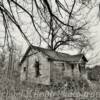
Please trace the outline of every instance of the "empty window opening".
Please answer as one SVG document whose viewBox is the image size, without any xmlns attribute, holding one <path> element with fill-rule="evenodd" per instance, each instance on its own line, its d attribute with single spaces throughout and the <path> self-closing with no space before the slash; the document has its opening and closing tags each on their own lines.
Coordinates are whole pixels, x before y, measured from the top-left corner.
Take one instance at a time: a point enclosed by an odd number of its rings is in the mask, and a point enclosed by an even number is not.
<svg viewBox="0 0 100 100">
<path fill-rule="evenodd" d="M 79 63 L 79 72 L 81 72 L 81 65 Z"/>
<path fill-rule="evenodd" d="M 71 64 L 71 67 L 73 71 L 74 69 L 74 64 Z"/>
<path fill-rule="evenodd" d="M 40 65 L 39 61 L 36 61 L 35 63 L 35 67 L 36 77 L 39 77 L 41 75 L 40 72 Z"/>
<path fill-rule="evenodd" d="M 65 67 L 63 62 L 62 65 L 62 71 L 65 71 Z"/>
<path fill-rule="evenodd" d="M 24 72 L 26 71 L 26 67 L 23 68 Z"/>
</svg>

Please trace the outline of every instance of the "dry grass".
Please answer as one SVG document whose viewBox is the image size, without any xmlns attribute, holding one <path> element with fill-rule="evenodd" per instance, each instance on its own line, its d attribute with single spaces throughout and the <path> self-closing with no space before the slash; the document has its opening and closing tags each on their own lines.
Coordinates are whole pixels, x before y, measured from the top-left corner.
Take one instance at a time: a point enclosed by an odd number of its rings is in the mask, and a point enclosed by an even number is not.
<svg viewBox="0 0 100 100">
<path fill-rule="evenodd" d="M 100 100 L 100 98 L 94 98 L 96 97 L 90 98 L 89 96 L 85 98 L 79 98 L 79 96 L 77 97 L 66 97 L 68 93 L 77 93 L 84 94 L 86 92 L 90 93 L 88 92 L 92 91 L 92 90 L 88 83 L 85 79 L 81 78 L 77 80 L 78 79 L 73 79 L 68 77 L 63 79 L 64 80 L 60 83 L 47 86 L 39 84 L 32 84 L 25 82 L 21 83 L 19 80 L 19 78 L 15 75 L 12 79 L 8 79 L 6 74 L 5 74 L 2 72 L 0 72 L 0 100 Z M 48 93 L 50 94 L 48 95 L 43 95 L 47 93 Z M 65 93 L 65 95 L 61 94 L 64 93 Z M 58 92 L 60 91 L 61 93 Z M 40 94 L 42 95 L 39 95 Z"/>
</svg>

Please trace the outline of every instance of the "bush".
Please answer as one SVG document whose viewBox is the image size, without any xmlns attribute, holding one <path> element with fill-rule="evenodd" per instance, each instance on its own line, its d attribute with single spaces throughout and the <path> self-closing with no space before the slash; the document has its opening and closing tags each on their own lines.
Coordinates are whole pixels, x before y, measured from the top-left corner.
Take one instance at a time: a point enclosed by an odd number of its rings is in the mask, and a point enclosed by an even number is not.
<svg viewBox="0 0 100 100">
<path fill-rule="evenodd" d="M 93 68 L 88 70 L 88 79 L 92 81 L 100 81 L 100 66 L 96 66 Z"/>
<path fill-rule="evenodd" d="M 72 91 L 76 91 L 81 92 L 90 91 L 90 88 L 88 83 L 87 80 L 86 80 L 82 78 L 78 79 L 80 80 L 74 79 L 70 79 L 68 82 L 67 90 Z"/>
</svg>

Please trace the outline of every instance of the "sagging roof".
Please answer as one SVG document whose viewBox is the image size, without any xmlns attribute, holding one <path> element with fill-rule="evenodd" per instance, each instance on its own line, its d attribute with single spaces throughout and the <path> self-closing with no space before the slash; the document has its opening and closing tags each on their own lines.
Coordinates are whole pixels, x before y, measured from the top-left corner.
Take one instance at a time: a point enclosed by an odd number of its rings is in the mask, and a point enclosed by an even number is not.
<svg viewBox="0 0 100 100">
<path fill-rule="evenodd" d="M 23 63 L 27 56 L 30 50 L 34 49 L 35 50 L 41 52 L 47 56 L 48 56 L 48 59 L 56 61 L 60 61 L 71 62 L 78 62 L 82 59 L 85 59 L 83 60 L 87 62 L 87 60 L 85 56 L 83 55 L 85 54 L 71 55 L 65 53 L 57 52 L 52 50 L 39 47 L 31 45 L 32 46 L 29 46 L 27 50 L 20 63 L 21 65 Z"/>
</svg>

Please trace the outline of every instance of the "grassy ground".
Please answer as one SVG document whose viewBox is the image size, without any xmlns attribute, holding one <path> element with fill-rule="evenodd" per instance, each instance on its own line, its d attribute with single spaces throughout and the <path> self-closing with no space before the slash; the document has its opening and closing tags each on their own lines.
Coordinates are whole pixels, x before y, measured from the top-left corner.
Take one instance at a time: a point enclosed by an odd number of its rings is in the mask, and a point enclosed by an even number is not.
<svg viewBox="0 0 100 100">
<path fill-rule="evenodd" d="M 78 79 L 66 78 L 65 77 L 61 83 L 55 84 L 48 86 L 42 85 L 40 84 L 36 85 L 38 84 L 33 84 L 25 82 L 21 83 L 18 78 L 19 77 L 13 77 L 12 79 L 8 79 L 6 74 L 2 72 L 0 74 L 0 100 L 100 100 L 100 96 L 96 96 L 99 94 L 100 90 L 100 85 L 99 83 L 95 81 L 95 82 L 88 81 L 82 78 Z M 97 91 L 99 93 L 97 94 L 95 94 Z M 93 92 L 95 93 L 93 94 L 92 94 Z"/>
</svg>

